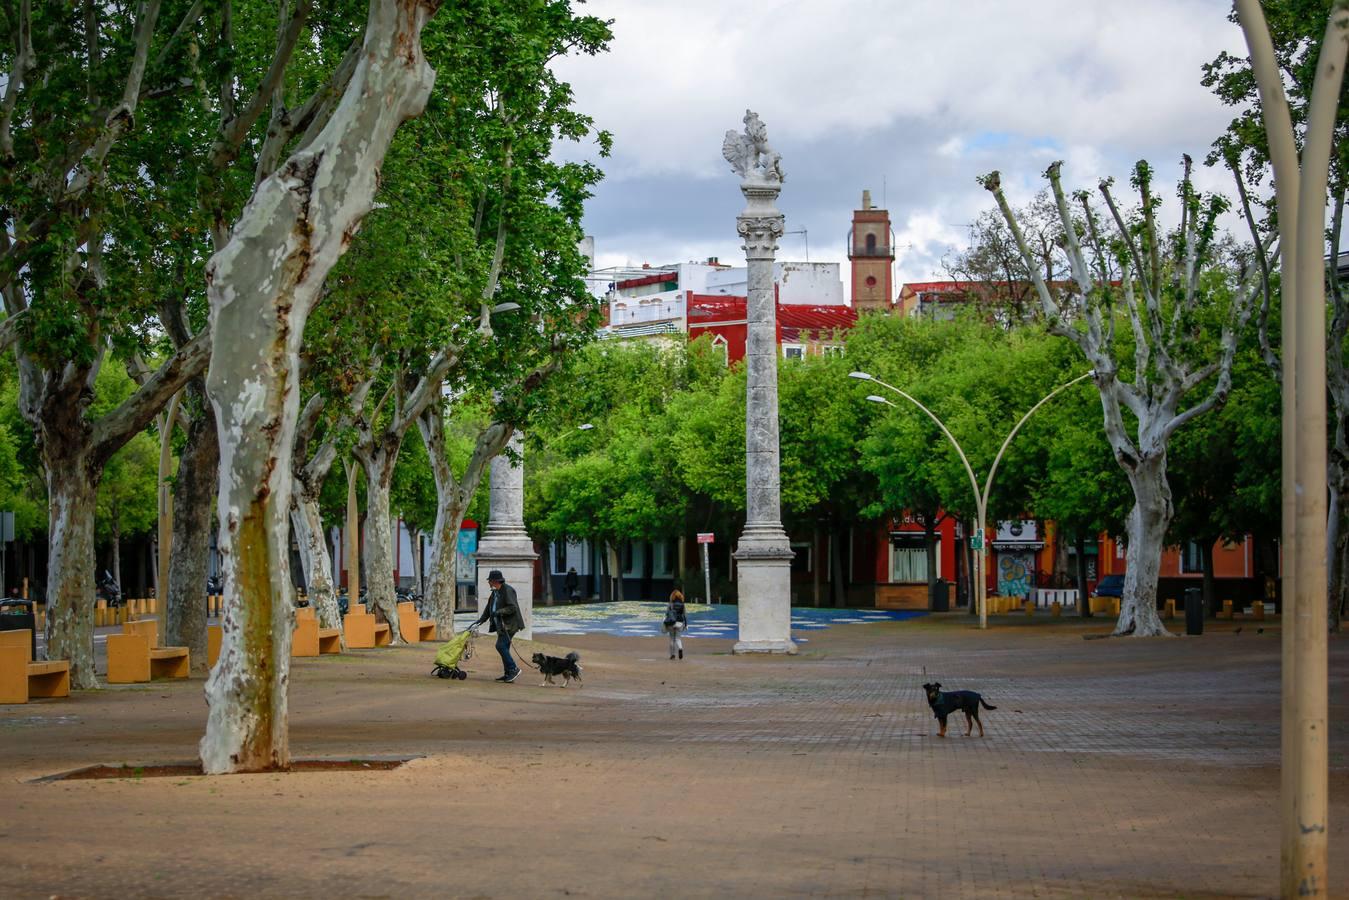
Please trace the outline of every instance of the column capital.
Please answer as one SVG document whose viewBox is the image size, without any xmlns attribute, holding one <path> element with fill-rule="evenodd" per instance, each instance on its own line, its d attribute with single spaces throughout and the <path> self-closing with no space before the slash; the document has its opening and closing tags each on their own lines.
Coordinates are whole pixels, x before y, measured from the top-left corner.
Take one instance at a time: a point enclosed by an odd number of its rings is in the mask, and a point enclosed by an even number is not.
<svg viewBox="0 0 1349 900">
<path fill-rule="evenodd" d="M 778 248 L 778 239 L 784 234 L 785 220 L 781 212 L 768 215 L 742 215 L 737 218 L 737 230 L 743 241 L 742 246 L 748 259 L 773 259 Z"/>
</svg>

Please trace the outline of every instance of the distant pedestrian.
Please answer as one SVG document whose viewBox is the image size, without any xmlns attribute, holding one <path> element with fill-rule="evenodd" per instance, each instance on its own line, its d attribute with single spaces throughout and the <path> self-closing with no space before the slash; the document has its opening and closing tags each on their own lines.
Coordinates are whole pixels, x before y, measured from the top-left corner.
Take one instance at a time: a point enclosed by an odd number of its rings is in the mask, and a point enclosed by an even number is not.
<svg viewBox="0 0 1349 900">
<path fill-rule="evenodd" d="M 664 621 L 664 628 L 669 637 L 670 659 L 683 659 L 682 633 L 687 629 L 687 622 L 683 593 L 676 589 L 670 596 Z"/>
<path fill-rule="evenodd" d="M 579 577 L 574 566 L 569 568 L 564 579 L 564 584 L 569 602 L 576 602 L 579 598 Z"/>
<path fill-rule="evenodd" d="M 516 591 L 505 582 L 500 570 L 490 570 L 487 581 L 491 591 L 482 613 L 475 625 L 489 622 L 489 632 L 496 633 L 496 648 L 503 661 L 504 673 L 496 681 L 509 683 L 515 681 L 521 671 L 510 655 L 513 635 L 524 628 L 524 622 L 519 609 Z"/>
</svg>

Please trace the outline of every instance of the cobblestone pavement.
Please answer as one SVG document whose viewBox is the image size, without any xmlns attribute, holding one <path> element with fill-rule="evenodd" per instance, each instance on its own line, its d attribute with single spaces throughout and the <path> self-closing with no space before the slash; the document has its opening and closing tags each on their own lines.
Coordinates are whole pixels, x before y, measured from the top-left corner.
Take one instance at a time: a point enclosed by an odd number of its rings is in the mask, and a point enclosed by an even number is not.
<svg viewBox="0 0 1349 900">
<path fill-rule="evenodd" d="M 0 711 L 0 895 L 516 896 L 1025 897 L 1271 896 L 1278 888 L 1279 635 L 1227 624 L 1199 639 L 1082 641 L 1092 623 L 1001 620 L 983 634 L 958 615 L 828 627 L 796 659 L 732 658 L 728 639 L 690 639 L 685 661 L 668 661 L 663 637 L 545 635 L 541 649 L 581 651 L 586 688 L 541 688 L 529 670 L 514 686 L 491 683 L 501 664 L 482 640 L 465 683 L 428 678 L 433 645 L 295 661 L 291 698 L 293 752 L 302 758 L 422 757 L 395 771 L 31 783 L 32 778 L 95 763 L 149 763 L 191 759 L 204 717 L 199 682 L 120 688 Z M 1349 769 L 1345 751 L 1349 650 L 1332 640 L 1332 897 L 1349 895 L 1344 866 Z M 987 738 L 963 737 L 963 720 L 941 741 L 919 685 L 978 689 L 998 710 L 983 713 Z"/>
</svg>

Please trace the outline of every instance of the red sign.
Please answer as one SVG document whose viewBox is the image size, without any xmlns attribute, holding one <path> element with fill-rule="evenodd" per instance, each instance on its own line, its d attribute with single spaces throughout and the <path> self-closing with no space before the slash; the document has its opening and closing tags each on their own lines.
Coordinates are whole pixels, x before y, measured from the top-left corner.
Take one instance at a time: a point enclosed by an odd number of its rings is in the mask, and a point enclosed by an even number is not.
<svg viewBox="0 0 1349 900">
<path fill-rule="evenodd" d="M 700 544 L 709 544 L 714 543 L 714 533 L 697 533 L 697 542 Z"/>
</svg>

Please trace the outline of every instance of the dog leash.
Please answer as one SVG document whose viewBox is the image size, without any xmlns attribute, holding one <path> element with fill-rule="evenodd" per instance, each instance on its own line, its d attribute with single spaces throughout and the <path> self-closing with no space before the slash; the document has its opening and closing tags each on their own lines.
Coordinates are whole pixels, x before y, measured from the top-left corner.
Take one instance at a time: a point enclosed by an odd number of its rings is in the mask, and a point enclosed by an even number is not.
<svg viewBox="0 0 1349 900">
<path fill-rule="evenodd" d="M 531 662 L 527 661 L 521 656 L 516 648 L 513 640 L 512 639 L 511 647 L 513 652 L 519 660 L 531 669 L 538 670 L 539 666 L 534 666 Z"/>
</svg>

